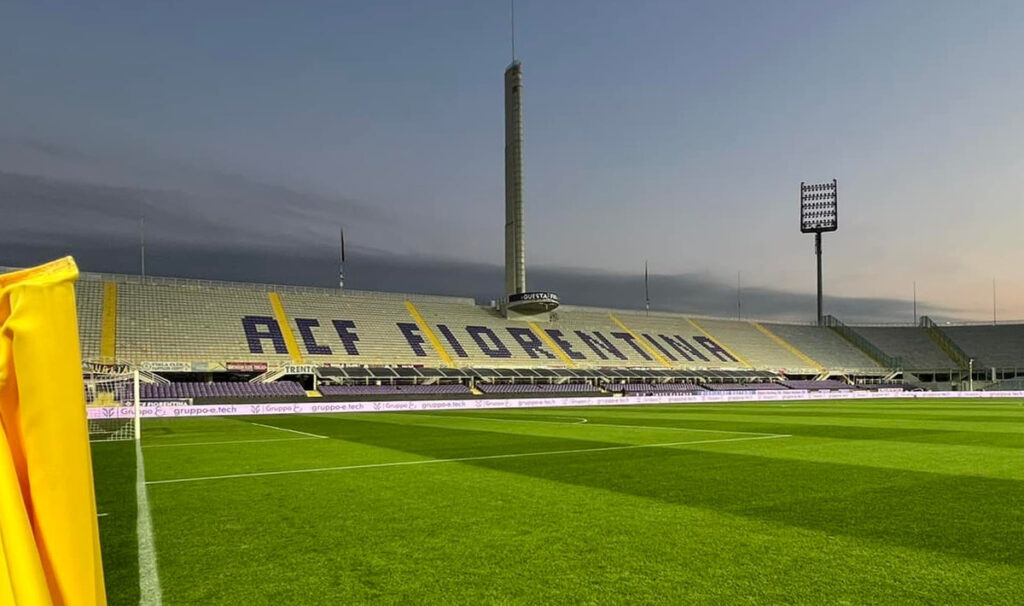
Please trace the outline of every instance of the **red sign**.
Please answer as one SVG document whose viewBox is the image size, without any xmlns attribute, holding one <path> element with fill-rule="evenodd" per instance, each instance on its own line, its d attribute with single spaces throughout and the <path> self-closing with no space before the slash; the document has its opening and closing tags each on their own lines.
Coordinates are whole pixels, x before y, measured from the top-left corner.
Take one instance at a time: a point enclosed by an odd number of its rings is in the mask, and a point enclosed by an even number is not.
<svg viewBox="0 0 1024 606">
<path fill-rule="evenodd" d="M 265 372 L 268 368 L 268 364 L 265 362 L 226 362 L 225 367 L 228 372 Z"/>
</svg>

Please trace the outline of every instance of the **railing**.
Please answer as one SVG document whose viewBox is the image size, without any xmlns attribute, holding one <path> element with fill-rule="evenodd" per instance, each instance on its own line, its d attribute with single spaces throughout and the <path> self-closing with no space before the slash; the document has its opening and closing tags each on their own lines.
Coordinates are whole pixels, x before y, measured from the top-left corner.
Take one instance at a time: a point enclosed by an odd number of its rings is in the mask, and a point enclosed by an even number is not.
<svg viewBox="0 0 1024 606">
<path fill-rule="evenodd" d="M 920 325 L 928 335 L 950 358 L 954 362 L 963 370 L 967 370 L 971 359 L 966 352 L 958 345 L 928 316 L 922 316 L 920 319 Z"/>
<path fill-rule="evenodd" d="M 903 369 L 903 362 L 900 357 L 889 355 L 855 331 L 833 316 L 826 314 L 823 318 L 824 324 L 867 355 L 883 367 L 889 369 Z"/>
</svg>

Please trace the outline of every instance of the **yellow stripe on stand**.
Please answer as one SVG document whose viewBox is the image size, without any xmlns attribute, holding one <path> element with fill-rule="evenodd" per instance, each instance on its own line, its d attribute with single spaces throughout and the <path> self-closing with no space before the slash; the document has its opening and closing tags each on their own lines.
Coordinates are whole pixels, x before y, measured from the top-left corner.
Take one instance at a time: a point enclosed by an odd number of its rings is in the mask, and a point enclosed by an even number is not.
<svg viewBox="0 0 1024 606">
<path fill-rule="evenodd" d="M 669 361 L 652 348 L 648 342 L 635 333 L 613 314 L 609 313 L 609 317 L 621 328 L 630 335 L 650 354 L 660 363 L 667 368 L 673 368 Z"/>
<path fill-rule="evenodd" d="M 439 356 L 446 365 L 450 367 L 455 367 L 451 358 L 436 335 L 420 314 L 414 304 L 410 301 L 405 301 L 405 305 L 415 323 L 426 337 Z"/>
<path fill-rule="evenodd" d="M 107 363 L 114 363 L 116 359 L 117 310 L 118 296 L 118 288 L 116 283 L 112 282 L 104 283 L 102 304 L 101 327 L 100 354 L 101 360 Z"/>
<path fill-rule="evenodd" d="M 569 367 L 575 367 L 575 363 L 568 356 L 554 341 L 551 337 L 544 332 L 535 322 L 530 322 L 529 325 L 538 337 Z"/>
<path fill-rule="evenodd" d="M 752 365 L 721 342 L 702 327 L 698 323 L 692 319 L 687 317 L 686 319 L 691 325 L 695 329 L 714 342 L 723 350 L 742 364 L 752 369 Z"/>
<path fill-rule="evenodd" d="M 274 314 L 280 329 L 289 355 L 294 363 L 300 364 L 303 360 L 289 322 L 279 296 L 277 292 L 269 292 L 268 295 Z"/>
<path fill-rule="evenodd" d="M 759 331 L 811 367 L 824 372 L 824 367 L 797 348 L 774 333 L 756 321 L 750 323 Z"/>
</svg>

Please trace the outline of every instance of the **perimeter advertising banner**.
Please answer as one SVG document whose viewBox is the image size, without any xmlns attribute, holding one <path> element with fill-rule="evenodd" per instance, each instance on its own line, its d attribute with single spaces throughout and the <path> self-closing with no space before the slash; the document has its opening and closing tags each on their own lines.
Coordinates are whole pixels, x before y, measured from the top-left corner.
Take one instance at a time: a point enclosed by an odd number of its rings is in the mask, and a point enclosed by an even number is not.
<svg viewBox="0 0 1024 606">
<path fill-rule="evenodd" d="M 191 405 L 181 402 L 149 402 L 140 409 L 140 417 L 147 418 L 194 417 L 217 416 L 342 413 L 353 412 L 365 413 L 376 412 L 492 409 L 509 408 L 612 406 L 664 404 L 757 402 L 774 401 L 810 401 L 894 398 L 908 399 L 927 398 L 1024 398 L 1024 391 L 974 392 L 899 392 L 819 391 L 788 390 L 739 393 L 716 393 L 681 396 L 660 396 L 500 399 L 340 402 L 201 405 Z M 117 407 L 92 407 L 87 409 L 89 419 L 120 418 L 131 418 L 135 415 L 133 406 Z"/>
</svg>

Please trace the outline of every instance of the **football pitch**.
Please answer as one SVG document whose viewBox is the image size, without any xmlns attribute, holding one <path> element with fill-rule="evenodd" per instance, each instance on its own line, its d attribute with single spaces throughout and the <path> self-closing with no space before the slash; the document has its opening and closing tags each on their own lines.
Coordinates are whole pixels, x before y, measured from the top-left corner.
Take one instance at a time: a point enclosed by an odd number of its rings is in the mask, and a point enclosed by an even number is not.
<svg viewBox="0 0 1024 606">
<path fill-rule="evenodd" d="M 143 420 L 144 494 L 140 489 L 134 442 L 96 443 L 93 456 L 106 580 L 110 604 L 139 604 L 141 583 L 161 592 L 164 604 L 354 604 L 358 603 L 557 604 L 867 604 L 946 603 L 1019 604 L 1024 596 L 1024 403 L 1018 400 L 920 400 L 678 405 L 163 419 Z M 153 548 L 158 575 L 147 565 Z"/>
</svg>

